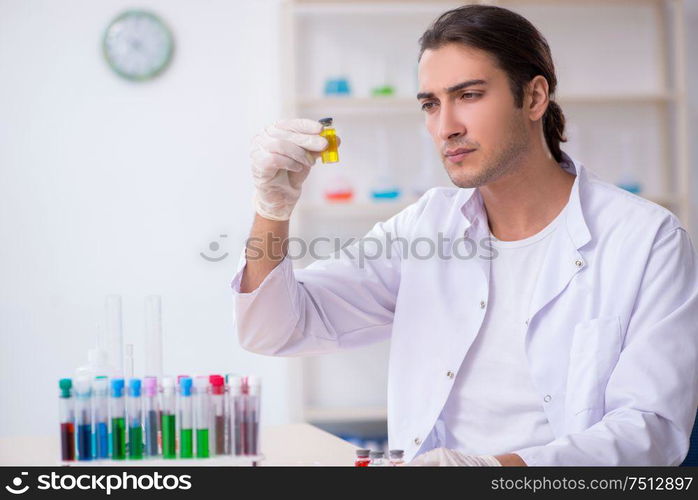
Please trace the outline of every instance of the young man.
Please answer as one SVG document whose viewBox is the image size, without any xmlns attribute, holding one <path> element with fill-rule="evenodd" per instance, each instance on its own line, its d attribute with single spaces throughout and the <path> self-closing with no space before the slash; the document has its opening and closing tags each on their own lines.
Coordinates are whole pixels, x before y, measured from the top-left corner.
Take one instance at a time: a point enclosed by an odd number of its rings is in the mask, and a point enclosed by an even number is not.
<svg viewBox="0 0 698 500">
<path fill-rule="evenodd" d="M 326 145 L 317 122 L 293 119 L 268 128 L 256 138 L 252 154 L 257 210 L 251 236 L 261 244 L 243 256 L 233 284 L 237 327 L 241 345 L 252 352 L 286 356 L 323 353 L 391 338 L 388 409 L 390 447 L 405 449 L 406 459 L 425 464 L 508 465 L 677 465 L 685 458 L 698 400 L 698 259 L 689 237 L 672 212 L 604 182 L 559 150 L 564 137 L 564 116 L 553 100 L 556 78 L 549 47 L 540 33 L 524 18 L 500 7 L 468 5 L 443 14 L 421 38 L 418 97 L 428 127 L 455 188 L 436 188 L 386 222 L 378 223 L 354 250 L 370 249 L 370 260 L 349 251 L 294 272 L 285 250 L 290 214 L 316 156 Z M 457 248 L 427 259 L 413 255 L 411 243 L 442 238 L 493 250 L 490 254 L 468 254 Z"/>
</svg>

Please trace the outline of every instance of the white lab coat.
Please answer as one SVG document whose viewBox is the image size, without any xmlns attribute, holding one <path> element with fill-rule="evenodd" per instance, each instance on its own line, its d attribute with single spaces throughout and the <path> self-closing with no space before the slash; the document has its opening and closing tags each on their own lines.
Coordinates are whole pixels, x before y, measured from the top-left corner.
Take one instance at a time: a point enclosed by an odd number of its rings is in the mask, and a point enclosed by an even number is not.
<svg viewBox="0 0 698 500">
<path fill-rule="evenodd" d="M 677 465 L 685 458 L 698 403 L 698 257 L 686 231 L 670 211 L 600 180 L 595 174 L 565 155 L 562 167 L 577 175 L 571 192 L 567 214 L 553 236 L 534 291 L 526 331 L 525 346 L 533 383 L 556 438 L 548 444 L 515 450 L 528 465 Z M 317 261 L 305 269 L 293 271 L 290 259 L 283 260 L 253 293 L 239 293 L 239 283 L 245 262 L 244 254 L 233 282 L 237 333 L 242 347 L 260 354 L 286 356 L 323 353 L 391 338 L 388 391 L 388 426 L 390 447 L 404 449 L 408 461 L 428 446 L 423 444 L 444 406 L 458 369 L 480 328 L 487 308 L 490 261 L 482 243 L 489 235 L 487 215 L 478 189 L 435 188 L 390 220 L 376 224 L 363 242 L 368 257 L 389 232 L 393 251 L 361 263 L 356 255 Z M 423 259 L 403 254 L 403 237 L 423 256 L 429 245 L 422 237 L 437 242 L 439 232 L 452 241 L 464 236 L 478 243 L 478 256 L 468 259 L 454 257 L 455 253 Z"/>
</svg>

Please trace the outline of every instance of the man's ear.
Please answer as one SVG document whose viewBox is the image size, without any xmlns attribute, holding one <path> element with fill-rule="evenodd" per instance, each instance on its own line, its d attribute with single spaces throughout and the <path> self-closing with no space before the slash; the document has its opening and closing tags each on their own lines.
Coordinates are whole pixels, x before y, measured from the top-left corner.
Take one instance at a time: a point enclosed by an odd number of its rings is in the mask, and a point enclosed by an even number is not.
<svg viewBox="0 0 698 500">
<path fill-rule="evenodd" d="M 542 118 L 548 106 L 549 100 L 549 87 L 546 78 L 541 75 L 536 75 L 528 84 L 526 90 L 525 107 L 525 111 L 528 115 L 529 119 L 536 121 Z"/>
</svg>

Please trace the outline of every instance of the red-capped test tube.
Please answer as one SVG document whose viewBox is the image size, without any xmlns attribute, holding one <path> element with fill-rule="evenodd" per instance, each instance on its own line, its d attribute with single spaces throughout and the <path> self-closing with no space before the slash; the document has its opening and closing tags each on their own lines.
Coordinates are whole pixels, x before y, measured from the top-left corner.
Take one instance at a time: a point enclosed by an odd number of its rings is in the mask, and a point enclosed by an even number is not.
<svg viewBox="0 0 698 500">
<path fill-rule="evenodd" d="M 226 425 L 225 396 L 225 387 L 224 378 L 220 375 L 213 375 L 208 378 L 211 386 L 211 417 L 212 421 L 211 428 L 211 453 L 217 455 L 224 455 L 230 453 L 226 451 L 226 428 L 230 427 Z"/>
</svg>

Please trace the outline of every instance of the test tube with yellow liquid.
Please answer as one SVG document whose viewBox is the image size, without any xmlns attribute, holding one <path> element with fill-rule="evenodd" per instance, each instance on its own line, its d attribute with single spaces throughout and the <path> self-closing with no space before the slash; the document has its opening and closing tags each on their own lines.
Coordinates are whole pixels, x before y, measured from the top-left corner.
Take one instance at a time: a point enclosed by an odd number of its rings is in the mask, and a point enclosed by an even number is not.
<svg viewBox="0 0 698 500">
<path fill-rule="evenodd" d="M 338 147 L 337 137 L 335 128 L 333 126 L 333 119 L 328 117 L 320 119 L 319 122 L 324 126 L 320 134 L 321 136 L 326 138 L 328 142 L 328 146 L 321 154 L 322 163 L 328 164 L 329 163 L 335 163 L 339 162 Z"/>
</svg>

